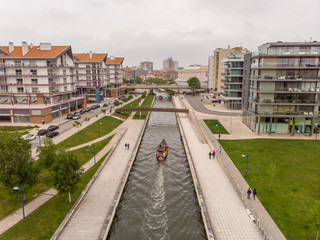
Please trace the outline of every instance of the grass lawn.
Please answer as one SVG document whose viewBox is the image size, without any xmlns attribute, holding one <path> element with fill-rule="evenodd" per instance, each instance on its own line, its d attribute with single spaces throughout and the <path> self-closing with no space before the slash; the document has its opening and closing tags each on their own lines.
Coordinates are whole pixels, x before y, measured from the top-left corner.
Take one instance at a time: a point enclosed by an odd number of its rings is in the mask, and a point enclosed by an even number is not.
<svg viewBox="0 0 320 240">
<path fill-rule="evenodd" d="M 23 240 L 21 239 L 29 240 L 50 239 L 66 215 L 90 180 L 103 161 L 99 161 L 98 163 L 82 175 L 77 189 L 72 195 L 72 201 L 73 202 L 69 203 L 67 194 L 58 195 L 54 197 L 32 213 L 28 216 L 27 216 L 25 221 L 21 221 L 0 236 L 0 240 L 9 240 L 7 239 Z M 102 158 L 104 160 L 107 154 Z"/>
<path fill-rule="evenodd" d="M 2 183 L 0 183 L 0 220 L 10 214 L 21 206 L 21 199 L 19 193 L 16 191 L 12 190 L 12 194 L 8 193 Z M 31 189 L 26 193 L 26 197 L 27 201 L 26 203 L 32 200 L 35 194 L 39 194 L 47 190 L 53 186 L 53 180 L 48 170 L 44 169 L 39 173 L 38 183 Z M 88 161 L 93 157 L 93 147 L 87 146 L 73 151 L 71 152 L 75 153 L 78 157 L 81 165 L 85 164 Z M 96 154 L 108 144 L 114 136 L 111 136 L 101 141 L 96 143 L 95 144 L 95 150 Z M 35 164 L 37 165 L 40 163 L 36 160 Z"/>
<path fill-rule="evenodd" d="M 38 128 L 40 127 L 37 125 L 34 126 L 0 126 L 0 138 L 3 139 L 11 137 L 15 137 L 16 136 L 20 137 L 27 134 L 29 129 Z"/>
<path fill-rule="evenodd" d="M 145 99 L 143 103 L 142 103 L 140 107 L 143 108 L 150 108 L 152 103 L 155 96 L 156 95 L 148 95 Z M 135 117 L 134 115 L 133 119 L 146 119 L 146 118 L 148 114 L 148 112 L 141 112 L 141 118 L 140 116 L 140 112 L 136 112 Z"/>
<path fill-rule="evenodd" d="M 320 199 L 320 142 L 312 140 L 291 140 L 256 139 L 252 140 L 221 140 L 220 142 L 243 176 L 245 176 L 246 164 L 246 160 L 242 155 L 248 153 L 248 176 L 246 180 L 251 187 L 257 189 L 257 195 L 262 203 L 274 220 L 288 240 L 304 240 L 315 239 L 316 235 L 316 231 L 312 229 L 310 222 L 308 221 L 307 214 L 316 201 Z M 274 173 L 272 191 L 270 191 L 271 180 Z"/>
<path fill-rule="evenodd" d="M 64 149 L 66 149 L 85 143 L 95 139 L 99 137 L 98 125 L 98 121 L 99 122 L 103 124 L 100 124 L 100 132 L 101 136 L 105 135 L 111 132 L 112 131 L 122 123 L 122 121 L 111 117 L 110 116 L 106 116 L 95 122 L 66 139 L 57 145 L 60 147 Z"/>
<path fill-rule="evenodd" d="M 129 103 L 122 107 L 123 108 L 134 108 L 138 107 L 140 100 L 141 102 L 141 97 Z M 112 114 L 114 115 L 121 118 L 126 119 L 130 116 L 131 112 L 125 112 L 121 113 L 116 113 Z"/>
<path fill-rule="evenodd" d="M 203 120 L 206 124 L 213 134 L 219 134 L 219 128 L 220 128 L 220 134 L 229 134 L 229 133 L 224 127 L 218 120 L 213 119 L 211 120 Z M 220 127 L 217 126 L 215 125 L 220 125 Z"/>
</svg>

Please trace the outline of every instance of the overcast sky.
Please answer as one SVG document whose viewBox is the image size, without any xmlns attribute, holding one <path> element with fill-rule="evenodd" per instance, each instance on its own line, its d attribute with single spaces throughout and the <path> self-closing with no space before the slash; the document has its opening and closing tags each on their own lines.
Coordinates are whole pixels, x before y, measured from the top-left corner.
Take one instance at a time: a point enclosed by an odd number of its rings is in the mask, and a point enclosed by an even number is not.
<svg viewBox="0 0 320 240">
<path fill-rule="evenodd" d="M 8 45 L 8 41 L 13 41 L 15 45 L 20 45 L 23 40 L 37 45 L 41 42 L 50 42 L 54 45 L 71 45 L 74 53 L 93 51 L 98 53 L 106 52 L 110 55 L 121 56 L 125 57 L 124 65 L 134 66 L 145 60 L 153 61 L 155 70 L 162 68 L 162 61 L 170 56 L 179 61 L 179 66 L 187 66 L 193 64 L 207 64 L 208 56 L 212 54 L 215 48 L 225 48 L 229 45 L 233 47 L 242 45 L 250 50 L 256 50 L 257 46 L 267 42 L 278 41 L 310 41 L 310 39 L 320 41 L 320 0 L 176 0 L 0 0 L 1 4 L 0 23 L 0 45 Z"/>
</svg>

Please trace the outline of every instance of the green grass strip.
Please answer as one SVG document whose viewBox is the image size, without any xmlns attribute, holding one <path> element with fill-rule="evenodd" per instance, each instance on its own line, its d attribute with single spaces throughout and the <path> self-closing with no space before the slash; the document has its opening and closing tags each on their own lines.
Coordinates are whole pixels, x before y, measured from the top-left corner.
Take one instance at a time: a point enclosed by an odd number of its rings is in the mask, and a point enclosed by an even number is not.
<svg viewBox="0 0 320 240">
<path fill-rule="evenodd" d="M 65 149 L 80 145 L 87 142 L 91 141 L 99 137 L 99 127 L 100 129 L 100 137 L 109 133 L 119 126 L 122 122 L 122 121 L 109 116 L 105 116 L 86 127 L 86 128 L 82 129 L 78 132 L 58 144 L 58 147 Z M 99 125 L 98 124 L 98 123 L 103 123 Z"/>
<path fill-rule="evenodd" d="M 140 107 L 143 108 L 150 108 L 152 103 L 155 96 L 156 95 L 148 95 L 145 99 L 143 103 L 142 103 Z M 134 115 L 133 119 L 146 119 L 146 118 L 148 114 L 148 112 L 141 112 L 141 118 L 140 116 L 140 112 L 136 112 L 135 117 Z"/>
<path fill-rule="evenodd" d="M 219 127 L 220 129 L 220 134 L 229 134 L 229 133 L 219 121 L 215 119 L 211 119 L 213 120 L 203 120 L 206 124 L 213 134 L 219 134 Z M 220 128 L 219 126 L 220 124 Z"/>
<path fill-rule="evenodd" d="M 250 140 L 221 140 L 220 142 L 232 160 L 243 176 L 245 176 L 246 166 L 246 158 L 241 155 L 248 153 L 248 174 L 246 179 L 251 188 L 257 188 L 257 195 L 264 206 L 285 236 L 288 240 L 305 239 L 315 239 L 316 231 L 312 229 L 311 224 L 308 220 L 307 214 L 315 203 L 315 201 L 320 199 L 320 142 L 312 140 L 291 140 L 269 139 L 254 139 Z M 272 177 L 274 174 L 274 178 L 272 186 L 272 191 L 270 191 Z"/>
<path fill-rule="evenodd" d="M 129 103 L 122 107 L 123 108 L 135 108 L 139 106 L 139 102 L 141 101 L 141 97 Z M 121 118 L 126 119 L 130 116 L 131 112 L 124 112 L 122 113 L 114 113 L 113 115 Z"/>
</svg>

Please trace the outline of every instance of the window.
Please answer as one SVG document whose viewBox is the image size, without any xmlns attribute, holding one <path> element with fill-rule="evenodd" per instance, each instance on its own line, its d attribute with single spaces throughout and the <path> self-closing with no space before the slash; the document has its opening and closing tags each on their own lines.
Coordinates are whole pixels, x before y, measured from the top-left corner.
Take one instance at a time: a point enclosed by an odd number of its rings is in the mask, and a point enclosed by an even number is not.
<svg viewBox="0 0 320 240">
<path fill-rule="evenodd" d="M 38 88 L 37 87 L 33 88 L 35 87 L 32 88 L 32 93 L 37 93 L 38 92 Z"/>
<path fill-rule="evenodd" d="M 53 79 L 54 78 L 49 78 L 48 81 L 49 84 L 54 84 Z"/>
<path fill-rule="evenodd" d="M 38 79 L 31 79 L 31 84 L 38 84 Z"/>
<path fill-rule="evenodd" d="M 86 76 L 86 80 L 91 80 L 91 76 Z"/>
<path fill-rule="evenodd" d="M 64 89 L 65 93 L 67 90 L 67 86 L 65 86 Z"/>
<path fill-rule="evenodd" d="M 67 83 L 67 78 L 63 78 L 63 83 Z"/>
<path fill-rule="evenodd" d="M 22 70 L 15 70 L 17 76 L 18 75 L 22 75 Z"/>
<path fill-rule="evenodd" d="M 14 63 L 14 65 L 18 67 L 21 66 L 21 61 L 19 60 L 15 60 Z"/>
<path fill-rule="evenodd" d="M 37 75 L 37 70 L 31 69 L 30 72 L 32 75 Z"/>
<path fill-rule="evenodd" d="M 66 75 L 66 70 L 63 70 L 63 75 Z"/>
<path fill-rule="evenodd" d="M 86 65 L 86 68 L 90 68 L 90 65 Z"/>
<path fill-rule="evenodd" d="M 29 60 L 29 65 L 32 66 L 36 66 L 36 60 Z"/>
<path fill-rule="evenodd" d="M 91 71 L 90 70 L 86 70 L 86 74 L 91 74 Z"/>
<path fill-rule="evenodd" d="M 86 82 L 87 86 L 91 86 L 91 82 Z"/>
<path fill-rule="evenodd" d="M 53 75 L 53 70 L 51 69 L 46 70 L 48 71 L 48 75 L 51 76 Z"/>
<path fill-rule="evenodd" d="M 23 79 L 16 79 L 16 83 L 19 84 L 23 84 Z"/>
<path fill-rule="evenodd" d="M 22 87 L 18 87 L 17 90 L 18 93 L 23 93 L 24 92 L 24 88 Z"/>
</svg>

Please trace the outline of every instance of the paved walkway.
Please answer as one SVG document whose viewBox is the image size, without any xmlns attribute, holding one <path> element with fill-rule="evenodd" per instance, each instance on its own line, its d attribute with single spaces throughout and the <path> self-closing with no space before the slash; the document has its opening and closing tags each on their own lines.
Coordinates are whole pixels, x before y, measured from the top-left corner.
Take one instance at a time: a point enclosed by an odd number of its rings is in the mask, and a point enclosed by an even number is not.
<svg viewBox="0 0 320 240">
<path fill-rule="evenodd" d="M 79 205 L 76 209 L 60 235 L 58 239 L 78 240 L 81 239 L 99 239 L 100 235 L 105 223 L 107 217 L 111 215 L 114 206 L 118 197 L 119 191 L 129 163 L 130 158 L 132 157 L 134 144 L 138 140 L 140 132 L 143 126 L 144 120 L 127 120 L 124 124 L 128 129 L 122 138 L 111 156 Z M 125 150 L 124 145 L 128 142 L 132 144 L 130 150 Z"/>
<path fill-rule="evenodd" d="M 262 235 L 256 226 L 249 217 L 246 211 L 246 208 L 217 160 L 209 159 L 208 156 L 209 151 L 212 151 L 208 144 L 202 144 L 198 139 L 188 118 L 186 118 L 186 114 L 179 114 L 181 122 L 188 144 L 201 188 L 204 200 L 206 206 L 213 231 L 216 239 L 233 239 L 237 240 L 241 239 L 246 240 L 251 240 L 263 239 Z M 177 107 L 181 107 L 181 103 L 175 100 Z"/>
</svg>

